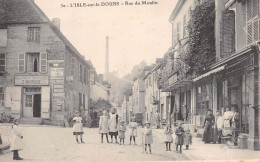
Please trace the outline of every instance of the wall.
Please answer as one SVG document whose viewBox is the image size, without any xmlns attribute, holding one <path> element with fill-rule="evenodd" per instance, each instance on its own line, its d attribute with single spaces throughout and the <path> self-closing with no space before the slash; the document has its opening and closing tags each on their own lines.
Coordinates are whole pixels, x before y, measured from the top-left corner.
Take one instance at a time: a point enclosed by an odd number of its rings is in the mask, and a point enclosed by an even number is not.
<svg viewBox="0 0 260 162">
<path fill-rule="evenodd" d="M 96 81 L 95 85 L 91 85 L 90 88 L 90 98 L 94 100 L 99 100 L 97 99 L 101 98 L 105 100 L 108 100 L 109 98 L 108 93 L 108 89 L 99 83 L 97 82 Z"/>
</svg>

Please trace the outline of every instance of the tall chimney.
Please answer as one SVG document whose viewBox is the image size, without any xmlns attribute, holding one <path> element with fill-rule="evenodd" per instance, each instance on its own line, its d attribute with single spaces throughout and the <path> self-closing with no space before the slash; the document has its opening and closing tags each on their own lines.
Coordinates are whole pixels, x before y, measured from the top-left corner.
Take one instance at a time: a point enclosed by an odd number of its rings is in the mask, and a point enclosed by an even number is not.
<svg viewBox="0 0 260 162">
<path fill-rule="evenodd" d="M 108 80 L 109 70 L 109 36 L 106 36 L 106 50 L 105 65 L 105 80 L 107 81 Z"/>
<path fill-rule="evenodd" d="M 55 26 L 60 30 L 60 19 L 58 18 L 54 18 L 53 17 L 52 22 L 54 25 Z"/>
</svg>

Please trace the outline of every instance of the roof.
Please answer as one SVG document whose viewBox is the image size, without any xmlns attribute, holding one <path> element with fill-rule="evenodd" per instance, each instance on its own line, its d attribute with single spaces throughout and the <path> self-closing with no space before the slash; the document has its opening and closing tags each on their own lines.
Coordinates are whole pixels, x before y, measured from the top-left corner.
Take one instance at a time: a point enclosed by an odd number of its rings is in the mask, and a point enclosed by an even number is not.
<svg viewBox="0 0 260 162">
<path fill-rule="evenodd" d="M 0 27 L 4 25 L 13 24 L 32 24 L 47 23 L 53 31 L 65 45 L 69 50 L 77 56 L 84 61 L 84 62 L 88 67 L 92 67 L 91 66 L 77 50 L 68 40 L 63 34 L 50 20 L 39 7 L 35 4 L 33 0 L 1 0 L 0 5 Z"/>
<path fill-rule="evenodd" d="M 169 21 L 174 21 L 179 12 L 183 6 L 186 1 L 187 0 L 179 0 L 176 5 L 174 9 L 171 14 L 170 19 L 169 17 Z"/>
<path fill-rule="evenodd" d="M 39 10 L 35 10 L 35 7 L 31 5 L 33 4 L 31 3 L 35 3 L 31 0 L 1 0 L 0 5 L 0 24 L 18 24 L 37 23 L 44 23 L 48 22 L 48 18 L 44 15 L 41 14 Z"/>
</svg>

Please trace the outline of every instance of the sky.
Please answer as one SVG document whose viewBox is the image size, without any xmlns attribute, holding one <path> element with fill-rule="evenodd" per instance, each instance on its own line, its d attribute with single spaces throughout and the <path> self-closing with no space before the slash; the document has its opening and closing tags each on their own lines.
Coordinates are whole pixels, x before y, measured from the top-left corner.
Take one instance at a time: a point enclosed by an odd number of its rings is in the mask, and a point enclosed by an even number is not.
<svg viewBox="0 0 260 162">
<path fill-rule="evenodd" d="M 120 5 L 126 2 L 122 0 L 114 1 L 88 0 L 35 0 L 35 2 L 51 20 L 54 18 L 61 18 L 61 31 L 80 53 L 85 56 L 86 59 L 90 59 L 98 73 L 104 73 L 105 69 L 106 40 L 106 36 L 109 36 L 109 64 L 110 72 L 115 71 L 121 77 L 129 73 L 133 67 L 144 60 L 149 64 L 155 63 L 156 58 L 161 58 L 171 46 L 171 25 L 169 21 L 169 17 L 177 2 L 177 0 L 157 0 L 158 4 L 152 5 Z M 61 7 L 62 4 L 68 6 L 75 3 L 82 3 L 91 4 L 96 3 L 101 4 L 101 2 L 119 2 L 120 6 L 104 6 L 82 7 Z M 131 2 L 135 3 L 136 1 L 142 3 L 143 0 L 128 0 L 127 2 Z"/>
</svg>

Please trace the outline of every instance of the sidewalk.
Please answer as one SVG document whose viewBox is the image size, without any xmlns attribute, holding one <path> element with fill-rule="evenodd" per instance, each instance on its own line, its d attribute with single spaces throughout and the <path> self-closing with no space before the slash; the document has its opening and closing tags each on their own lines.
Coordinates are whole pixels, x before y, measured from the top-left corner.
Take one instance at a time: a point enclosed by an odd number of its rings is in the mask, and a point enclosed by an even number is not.
<svg viewBox="0 0 260 162">
<path fill-rule="evenodd" d="M 188 159 L 193 160 L 243 160 L 260 160 L 260 151 L 256 151 L 244 149 L 234 148 L 232 147 L 231 149 L 226 146 L 223 147 L 225 148 L 220 149 L 221 144 L 205 144 L 202 140 L 202 138 L 198 138 L 193 135 L 193 144 L 191 145 L 189 150 L 186 150 L 185 146 L 183 146 L 183 155 L 187 157 Z M 162 135 L 160 138 L 163 138 L 163 135 L 164 129 L 153 129 L 154 132 L 157 132 Z M 172 150 L 175 150 L 175 145 L 173 145 Z M 175 136 L 173 133 L 173 137 L 175 141 Z"/>
</svg>

